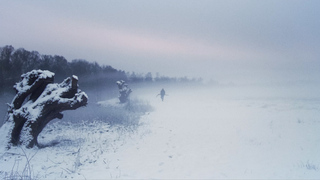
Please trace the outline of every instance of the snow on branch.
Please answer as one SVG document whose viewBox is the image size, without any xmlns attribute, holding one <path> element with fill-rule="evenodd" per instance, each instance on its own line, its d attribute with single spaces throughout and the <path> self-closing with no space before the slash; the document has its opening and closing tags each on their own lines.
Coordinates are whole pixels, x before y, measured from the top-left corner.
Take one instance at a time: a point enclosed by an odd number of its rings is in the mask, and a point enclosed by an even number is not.
<svg viewBox="0 0 320 180">
<path fill-rule="evenodd" d="M 87 104 L 88 96 L 78 88 L 78 78 L 74 76 L 67 78 L 60 84 L 53 83 L 54 78 L 54 74 L 49 71 L 35 70 L 22 75 L 22 80 L 15 85 L 14 87 L 17 92 L 8 111 L 8 118 L 6 123 L 9 128 L 9 146 L 22 144 L 30 148 L 37 144 L 38 147 L 37 137 L 45 126 L 52 120 L 56 118 L 62 119 L 64 115 L 60 112 L 67 110 L 74 110 Z"/>
<path fill-rule="evenodd" d="M 116 82 L 118 86 L 120 95 L 119 97 L 120 103 L 124 103 L 127 102 L 128 99 L 130 94 L 133 91 L 127 86 L 129 85 L 124 82 L 126 81 L 121 80 Z"/>
</svg>

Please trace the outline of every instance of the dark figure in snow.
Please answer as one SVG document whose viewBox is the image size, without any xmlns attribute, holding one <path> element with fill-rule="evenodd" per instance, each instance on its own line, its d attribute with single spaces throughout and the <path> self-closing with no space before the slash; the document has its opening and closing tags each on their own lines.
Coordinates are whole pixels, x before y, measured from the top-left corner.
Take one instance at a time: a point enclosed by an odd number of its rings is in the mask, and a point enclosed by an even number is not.
<svg viewBox="0 0 320 180">
<path fill-rule="evenodd" d="M 162 91 L 161 89 L 160 94 L 162 101 L 164 100 L 165 92 L 165 91 L 162 87 Z"/>
</svg>

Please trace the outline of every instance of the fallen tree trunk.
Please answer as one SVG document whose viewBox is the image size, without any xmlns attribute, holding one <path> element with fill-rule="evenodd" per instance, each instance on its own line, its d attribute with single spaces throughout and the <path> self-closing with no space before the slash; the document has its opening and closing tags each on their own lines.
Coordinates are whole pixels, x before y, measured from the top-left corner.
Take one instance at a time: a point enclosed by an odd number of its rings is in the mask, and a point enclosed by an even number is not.
<svg viewBox="0 0 320 180">
<path fill-rule="evenodd" d="M 67 78 L 60 84 L 53 83 L 54 78 L 54 74 L 48 71 L 34 70 L 22 75 L 22 80 L 15 85 L 14 87 L 17 93 L 9 107 L 8 114 L 8 118 L 4 126 L 7 126 L 9 130 L 8 139 L 8 149 L 12 146 L 16 146 L 21 144 L 29 148 L 36 146 L 39 146 L 37 139 L 38 136 L 46 125 L 52 120 L 56 118 L 60 119 L 64 117 L 60 112 L 67 110 L 73 110 L 86 105 L 88 99 L 87 95 L 78 88 L 78 78 L 74 76 Z"/>
</svg>

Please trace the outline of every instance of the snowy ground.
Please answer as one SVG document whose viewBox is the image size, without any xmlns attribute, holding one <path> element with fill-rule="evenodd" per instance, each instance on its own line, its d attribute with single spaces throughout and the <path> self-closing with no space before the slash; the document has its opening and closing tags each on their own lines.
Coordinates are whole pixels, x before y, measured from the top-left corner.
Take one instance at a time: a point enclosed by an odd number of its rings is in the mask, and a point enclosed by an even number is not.
<svg viewBox="0 0 320 180">
<path fill-rule="evenodd" d="M 146 100 L 153 106 L 155 110 L 143 116 L 140 121 L 141 125 L 137 128 L 117 126 L 111 126 L 101 121 L 85 121 L 77 123 L 63 123 L 59 120 L 50 124 L 39 137 L 39 142 L 50 146 L 40 149 L 30 149 L 14 148 L 7 151 L 1 149 L 0 156 L 0 179 L 12 177 L 30 176 L 40 179 L 117 179 L 224 179 L 320 179 L 320 133 L 320 99 L 317 93 L 306 93 L 305 89 L 298 89 L 293 92 L 285 88 L 276 90 L 260 88 L 253 90 L 249 88 L 198 88 L 172 89 L 164 87 L 168 94 L 163 102 L 155 96 L 160 89 L 140 90 L 134 91 L 133 95 Z M 4 134 L 0 131 L 1 145 L 4 148 L 3 140 Z M 113 103 L 111 101 L 104 101 L 99 104 Z M 85 107 L 78 111 L 86 111 Z"/>
</svg>

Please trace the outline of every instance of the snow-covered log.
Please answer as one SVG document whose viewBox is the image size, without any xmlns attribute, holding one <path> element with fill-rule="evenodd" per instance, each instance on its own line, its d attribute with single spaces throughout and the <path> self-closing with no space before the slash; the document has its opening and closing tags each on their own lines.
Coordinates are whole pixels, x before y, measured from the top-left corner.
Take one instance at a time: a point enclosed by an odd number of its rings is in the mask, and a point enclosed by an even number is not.
<svg viewBox="0 0 320 180">
<path fill-rule="evenodd" d="M 133 91 L 127 86 L 129 85 L 124 82 L 126 81 L 121 80 L 116 82 L 118 86 L 120 95 L 119 96 L 120 103 L 124 103 L 127 102 L 128 99 L 130 94 Z"/>
<path fill-rule="evenodd" d="M 88 99 L 87 95 L 78 88 L 78 78 L 74 76 L 66 78 L 61 84 L 53 83 L 54 77 L 54 73 L 48 71 L 38 70 L 34 70 L 21 76 L 22 80 L 15 85 L 16 95 L 9 107 L 8 114 L 8 118 L 5 125 L 8 129 L 8 141 L 9 139 L 8 147 L 22 144 L 29 148 L 33 148 L 36 144 L 38 147 L 37 137 L 45 126 L 52 120 L 56 118 L 61 119 L 63 116 L 62 111 L 69 110 L 73 110 L 86 105 Z"/>
</svg>

